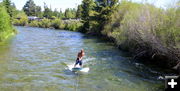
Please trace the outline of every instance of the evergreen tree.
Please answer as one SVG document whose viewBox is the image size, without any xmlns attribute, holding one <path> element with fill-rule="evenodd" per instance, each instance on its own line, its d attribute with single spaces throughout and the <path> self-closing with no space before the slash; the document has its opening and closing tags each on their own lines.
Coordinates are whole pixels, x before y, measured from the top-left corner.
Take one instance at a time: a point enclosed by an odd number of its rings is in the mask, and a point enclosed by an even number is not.
<svg viewBox="0 0 180 91">
<path fill-rule="evenodd" d="M 53 16 L 58 17 L 60 17 L 60 15 L 56 7 L 53 12 Z"/>
<path fill-rule="evenodd" d="M 35 15 L 39 17 L 42 17 L 42 13 L 41 8 L 40 6 L 36 6 L 36 8 Z"/>
<path fill-rule="evenodd" d="M 43 16 L 47 18 L 52 18 L 53 14 L 52 9 L 51 11 L 51 7 L 50 9 L 46 4 L 45 2 L 44 4 L 44 12 Z"/>
<path fill-rule="evenodd" d="M 82 14 L 81 12 L 83 11 L 82 6 L 83 5 L 78 5 L 78 8 L 76 14 L 76 18 L 81 18 Z"/>
<path fill-rule="evenodd" d="M 118 2 L 118 0 L 96 0 L 96 6 L 95 10 L 97 13 L 96 18 L 95 16 L 95 20 L 97 20 L 98 24 L 97 30 L 101 30 L 99 31 L 100 33 L 102 29 L 103 30 L 104 25 L 108 22 L 109 22 L 109 21 L 111 17 L 110 17 L 113 12 L 114 12 L 116 5 Z"/>
<path fill-rule="evenodd" d="M 74 9 L 71 9 L 69 8 L 65 10 L 65 18 L 75 18 L 76 16 L 76 9 L 72 8 Z"/>
<path fill-rule="evenodd" d="M 25 13 L 29 16 L 35 16 L 36 14 L 36 6 L 33 0 L 28 0 L 24 6 L 23 9 Z"/>
<path fill-rule="evenodd" d="M 59 15 L 60 18 L 65 18 L 65 16 L 61 9 L 60 8 Z"/>
<path fill-rule="evenodd" d="M 82 10 L 81 15 L 82 13 L 81 17 L 83 21 L 84 24 L 83 25 L 82 31 L 83 30 L 82 32 L 86 32 L 90 30 L 91 26 L 90 25 L 91 18 L 93 15 L 93 10 L 95 6 L 95 4 L 93 0 L 83 0 L 82 3 Z"/>
</svg>

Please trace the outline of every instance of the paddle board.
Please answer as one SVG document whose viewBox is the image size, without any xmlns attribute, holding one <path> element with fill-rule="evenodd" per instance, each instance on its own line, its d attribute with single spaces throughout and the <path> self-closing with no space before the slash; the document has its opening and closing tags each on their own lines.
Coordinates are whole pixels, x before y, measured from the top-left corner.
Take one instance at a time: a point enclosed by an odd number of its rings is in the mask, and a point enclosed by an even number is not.
<svg viewBox="0 0 180 91">
<path fill-rule="evenodd" d="M 75 72 L 79 71 L 82 72 L 88 72 L 89 71 L 89 67 L 85 67 L 81 68 L 80 66 L 74 67 L 74 65 L 68 65 L 69 70 Z"/>
</svg>

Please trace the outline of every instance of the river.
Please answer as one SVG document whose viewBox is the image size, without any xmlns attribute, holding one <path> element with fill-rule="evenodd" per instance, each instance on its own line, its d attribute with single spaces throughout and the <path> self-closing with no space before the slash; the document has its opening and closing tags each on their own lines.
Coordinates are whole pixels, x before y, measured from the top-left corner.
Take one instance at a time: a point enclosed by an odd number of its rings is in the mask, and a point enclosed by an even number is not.
<svg viewBox="0 0 180 91">
<path fill-rule="evenodd" d="M 163 87 L 164 85 L 163 81 L 158 79 L 159 75 L 158 73 L 150 68 L 145 66 L 142 64 L 134 62 L 130 56 L 126 53 L 117 49 L 113 44 L 100 39 L 96 37 L 88 36 L 78 32 L 74 32 L 62 30 L 46 29 L 42 28 L 24 27 L 16 27 L 19 33 L 15 36 L 4 43 L 0 43 L 0 87 L 1 91 L 163 91 Z M 77 54 L 82 48 L 84 48 L 86 57 L 85 55 L 83 62 L 85 66 L 90 68 L 90 71 L 87 73 L 75 73 L 68 70 L 67 67 L 68 64 L 74 64 Z"/>
</svg>

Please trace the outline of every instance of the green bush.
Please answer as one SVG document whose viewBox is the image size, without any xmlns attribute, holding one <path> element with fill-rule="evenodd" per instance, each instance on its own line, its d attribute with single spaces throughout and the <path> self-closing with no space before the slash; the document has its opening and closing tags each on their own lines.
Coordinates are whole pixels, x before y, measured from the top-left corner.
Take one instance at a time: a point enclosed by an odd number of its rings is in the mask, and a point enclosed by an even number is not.
<svg viewBox="0 0 180 91">
<path fill-rule="evenodd" d="M 79 29 L 82 25 L 82 23 L 78 21 L 70 21 L 72 22 L 67 22 L 65 25 L 65 29 L 68 30 L 75 31 L 79 31 Z"/>
<path fill-rule="evenodd" d="M 1 4 L 0 7 L 0 41 L 3 41 L 5 39 L 14 32 L 13 26 L 12 26 L 10 21 L 10 17 L 3 6 Z"/>
<path fill-rule="evenodd" d="M 40 21 L 39 22 L 39 27 L 46 28 L 50 28 L 51 24 L 51 21 L 48 19 L 45 18 Z"/>
<path fill-rule="evenodd" d="M 100 33 L 114 39 L 117 45 L 124 49 L 128 50 L 138 56 L 146 55 L 148 57 L 152 58 L 155 56 L 161 58 L 167 58 L 162 60 L 171 60 L 173 61 L 167 63 L 175 63 L 175 61 L 180 60 L 180 30 L 180 16 L 179 18 L 180 13 L 180 9 L 179 7 L 171 8 L 164 10 L 148 4 L 139 4 L 126 1 L 122 1 L 119 5 L 117 9 L 113 14 L 111 17 L 111 21 L 107 24 L 104 26 L 104 30 Z"/>
<path fill-rule="evenodd" d="M 35 20 L 36 21 L 31 21 L 29 24 L 29 26 L 34 27 L 39 27 L 40 23 L 39 25 L 39 21 Z"/>
<path fill-rule="evenodd" d="M 13 25 L 24 26 L 26 26 L 28 23 L 28 18 L 26 14 L 22 11 L 18 12 L 18 13 L 13 20 Z M 21 19 L 16 19 L 19 18 Z"/>
<path fill-rule="evenodd" d="M 53 21 L 52 19 L 51 26 L 52 27 L 56 29 L 64 29 L 64 25 L 65 26 L 62 20 L 57 18 L 56 17 Z"/>
</svg>

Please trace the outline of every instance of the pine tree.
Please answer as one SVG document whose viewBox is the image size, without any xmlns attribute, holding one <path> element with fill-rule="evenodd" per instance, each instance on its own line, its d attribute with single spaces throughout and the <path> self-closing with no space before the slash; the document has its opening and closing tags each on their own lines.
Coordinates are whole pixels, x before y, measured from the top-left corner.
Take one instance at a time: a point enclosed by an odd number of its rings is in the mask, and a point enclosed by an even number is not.
<svg viewBox="0 0 180 91">
<path fill-rule="evenodd" d="M 39 17 L 42 17 L 42 13 L 41 8 L 40 6 L 36 6 L 35 15 Z"/>
<path fill-rule="evenodd" d="M 102 32 L 100 31 L 103 30 L 104 25 L 108 23 L 111 17 L 110 18 L 111 15 L 114 11 L 118 2 L 118 0 L 96 0 L 96 6 L 95 11 L 99 13 L 96 15 L 96 19 L 94 20 L 98 20 L 97 21 L 99 25 L 98 24 L 98 29 L 96 30 L 101 30 L 98 32 Z"/>
<path fill-rule="evenodd" d="M 76 18 L 81 18 L 82 14 L 81 12 L 83 11 L 82 6 L 83 5 L 78 5 L 78 8 L 76 14 Z"/>
<path fill-rule="evenodd" d="M 81 15 L 82 13 L 81 17 L 83 21 L 84 24 L 83 25 L 82 32 L 88 32 L 90 30 L 91 26 L 90 24 L 91 18 L 93 15 L 93 10 L 95 6 L 95 4 L 93 0 L 83 0 L 82 3 L 82 10 Z"/>
<path fill-rule="evenodd" d="M 43 16 L 47 18 L 52 18 L 53 14 L 52 9 L 51 11 L 51 7 L 50 9 L 46 4 L 45 2 L 44 4 L 44 12 Z"/>
</svg>

